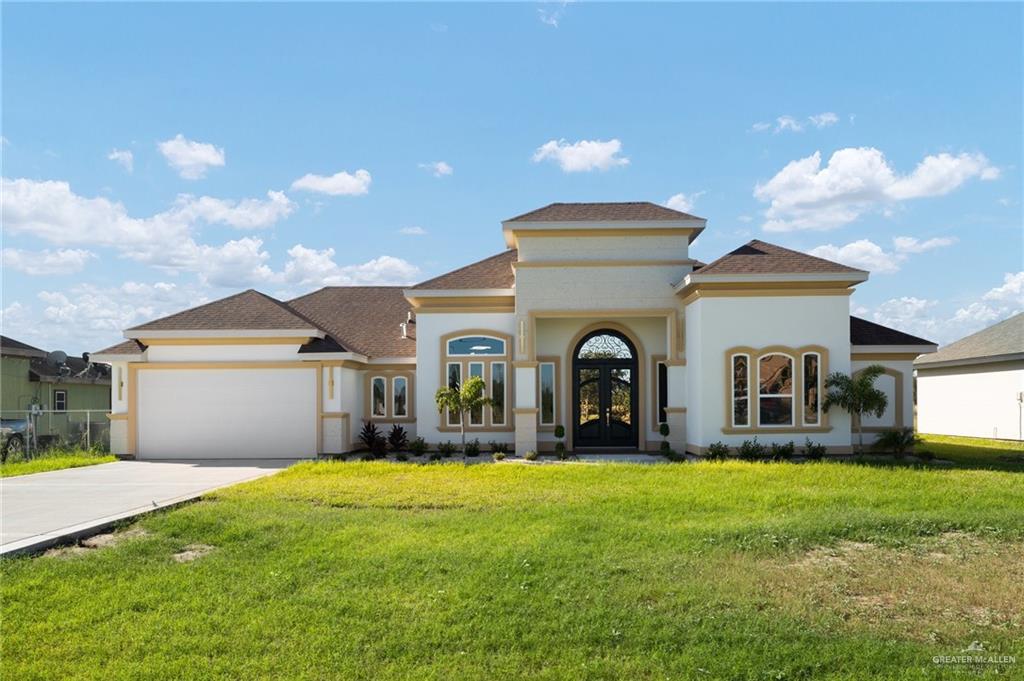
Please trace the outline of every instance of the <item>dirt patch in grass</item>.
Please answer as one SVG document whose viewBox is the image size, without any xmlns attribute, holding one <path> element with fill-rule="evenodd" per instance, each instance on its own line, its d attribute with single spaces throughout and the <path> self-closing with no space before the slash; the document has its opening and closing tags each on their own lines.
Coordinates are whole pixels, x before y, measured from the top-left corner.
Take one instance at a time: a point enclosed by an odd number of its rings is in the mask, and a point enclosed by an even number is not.
<svg viewBox="0 0 1024 681">
<path fill-rule="evenodd" d="M 149 534 L 144 529 L 136 527 L 119 532 L 102 533 L 85 538 L 73 545 L 63 546 L 52 548 L 43 553 L 43 557 L 66 557 L 86 554 L 94 550 L 114 546 L 128 540 L 145 536 Z"/>
<path fill-rule="evenodd" d="M 213 551 L 215 547 L 204 544 L 191 544 L 186 546 L 179 552 L 174 554 L 172 557 L 177 563 L 186 563 L 194 561 L 204 556 Z"/>
<path fill-rule="evenodd" d="M 819 615 L 822 610 L 835 615 L 846 624 L 877 629 L 915 640 L 934 642 L 952 642 L 993 629 L 1008 633 L 1024 631 L 1024 543 L 956 532 L 923 539 L 911 545 L 893 547 L 861 542 L 845 541 L 833 546 L 815 548 L 799 556 L 766 561 L 760 566 L 760 586 L 769 599 L 810 618 Z"/>
</svg>

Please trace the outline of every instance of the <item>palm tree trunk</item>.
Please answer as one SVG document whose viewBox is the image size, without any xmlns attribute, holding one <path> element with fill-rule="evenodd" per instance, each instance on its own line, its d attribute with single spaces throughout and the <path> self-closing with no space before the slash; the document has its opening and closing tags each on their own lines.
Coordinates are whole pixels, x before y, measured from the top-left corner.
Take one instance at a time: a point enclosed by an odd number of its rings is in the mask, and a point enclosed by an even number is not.
<svg viewBox="0 0 1024 681">
<path fill-rule="evenodd" d="M 858 454 L 863 454 L 863 442 L 862 419 L 858 418 L 857 428 L 858 432 Z"/>
<path fill-rule="evenodd" d="M 462 453 L 465 457 L 466 449 L 465 422 L 467 416 L 467 412 L 462 412 L 460 415 L 460 431 L 461 435 Z"/>
</svg>

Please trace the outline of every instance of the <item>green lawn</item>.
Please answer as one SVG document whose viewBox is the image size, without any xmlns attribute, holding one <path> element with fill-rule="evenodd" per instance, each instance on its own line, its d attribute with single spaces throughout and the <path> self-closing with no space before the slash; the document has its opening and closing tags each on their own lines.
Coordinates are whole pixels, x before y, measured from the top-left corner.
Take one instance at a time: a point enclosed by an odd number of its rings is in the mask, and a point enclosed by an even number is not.
<svg viewBox="0 0 1024 681">
<path fill-rule="evenodd" d="M 117 461 L 116 456 L 99 452 L 91 452 L 87 450 L 77 450 L 75 451 L 58 451 L 51 453 L 43 453 L 30 460 L 14 460 L 0 464 L 0 478 L 92 465 Z"/>
<path fill-rule="evenodd" d="M 976 639 L 994 654 L 1017 655 L 1017 666 L 997 669 L 1024 677 L 1024 475 L 1001 471 L 951 470 L 836 464 L 705 463 L 689 465 L 405 465 L 349 462 L 301 464 L 275 476 L 214 493 L 199 503 L 148 516 L 131 528 L 129 538 L 106 548 L 0 561 L 4 678 L 609 679 L 804 679 L 934 678 L 961 673 L 932 663 L 933 655 L 956 655 Z M 175 554 L 196 544 L 212 549 L 191 562 L 177 562 Z"/>
<path fill-rule="evenodd" d="M 986 467 L 998 469 L 1024 471 L 1024 443 L 1013 441 L 925 434 L 921 436 L 922 442 L 918 448 L 930 451 L 939 458 L 949 460 L 960 466 L 971 467 Z"/>
</svg>

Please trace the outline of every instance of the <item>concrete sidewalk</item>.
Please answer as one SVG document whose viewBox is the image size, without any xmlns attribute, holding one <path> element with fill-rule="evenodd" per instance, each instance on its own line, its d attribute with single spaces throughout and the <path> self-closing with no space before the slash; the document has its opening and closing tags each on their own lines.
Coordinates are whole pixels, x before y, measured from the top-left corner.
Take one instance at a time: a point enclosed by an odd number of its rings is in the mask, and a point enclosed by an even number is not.
<svg viewBox="0 0 1024 681">
<path fill-rule="evenodd" d="M 121 520 L 196 498 L 209 491 L 272 474 L 292 464 L 296 460 L 183 460 L 179 461 L 125 461 L 0 479 L 0 555 L 37 551 L 54 544 L 94 534 Z"/>
</svg>

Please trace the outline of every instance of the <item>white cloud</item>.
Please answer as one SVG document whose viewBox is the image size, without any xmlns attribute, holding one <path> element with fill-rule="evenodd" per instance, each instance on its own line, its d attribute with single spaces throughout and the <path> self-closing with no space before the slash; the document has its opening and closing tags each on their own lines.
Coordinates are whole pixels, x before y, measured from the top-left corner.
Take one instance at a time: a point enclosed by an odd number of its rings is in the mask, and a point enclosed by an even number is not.
<svg viewBox="0 0 1024 681">
<path fill-rule="evenodd" d="M 12 248 L 3 248 L 1 254 L 3 268 L 34 276 L 41 275 L 60 275 L 76 273 L 82 270 L 89 259 L 96 257 L 91 251 L 80 249 L 60 249 L 53 251 L 46 249 L 39 251 L 29 251 Z"/>
<path fill-rule="evenodd" d="M 786 131 L 799 132 L 803 131 L 803 124 L 791 116 L 787 115 L 783 115 L 776 119 L 776 126 L 774 132 L 778 133 Z"/>
<path fill-rule="evenodd" d="M 564 0 L 561 2 L 551 3 L 555 7 L 537 8 L 539 20 L 544 24 L 557 29 L 560 21 L 566 10 L 569 0 Z"/>
<path fill-rule="evenodd" d="M 182 178 L 193 180 L 205 177 L 207 170 L 212 167 L 221 167 L 225 165 L 225 153 L 223 148 L 219 148 L 209 143 L 205 143 L 188 140 L 180 133 L 173 138 L 158 143 L 158 148 L 170 165 L 176 170 Z"/>
<path fill-rule="evenodd" d="M 302 190 L 335 196 L 340 195 L 363 195 L 368 193 L 372 178 L 370 173 L 364 169 L 359 169 L 353 174 L 343 171 L 330 176 L 307 174 L 293 182 L 291 186 L 292 190 Z"/>
<path fill-rule="evenodd" d="M 624 166 L 629 164 L 629 159 L 619 155 L 622 145 L 618 138 L 606 141 L 596 140 L 582 140 L 571 144 L 560 138 L 560 140 L 551 140 L 539 147 L 534 153 L 532 159 L 535 162 L 550 160 L 556 161 L 564 172 L 579 172 L 597 170 L 605 171 L 615 166 Z"/>
<path fill-rule="evenodd" d="M 812 126 L 820 129 L 834 125 L 839 122 L 839 117 L 833 112 L 822 112 L 824 113 L 809 116 L 808 119 Z"/>
<path fill-rule="evenodd" d="M 289 216 L 298 207 L 282 191 L 267 191 L 267 201 L 250 198 L 235 201 L 204 196 L 196 197 L 187 194 L 179 195 L 175 210 L 176 214 L 189 221 L 200 219 L 209 223 L 219 223 L 242 229 L 260 229 L 268 227 Z"/>
<path fill-rule="evenodd" d="M 910 175 L 898 176 L 878 149 L 863 147 L 841 149 L 832 154 L 825 168 L 821 168 L 821 152 L 789 163 L 766 183 L 757 183 L 753 197 L 771 205 L 765 212 L 765 231 L 824 230 L 848 224 L 868 211 L 886 208 L 899 201 L 947 194 L 974 177 L 984 180 L 995 179 L 1000 172 L 981 154 L 962 154 L 955 156 L 945 153 L 926 157 Z"/>
<path fill-rule="evenodd" d="M 665 206 L 671 209 L 689 213 L 693 208 L 698 198 L 707 192 L 701 191 L 690 194 L 678 193 L 673 195 L 665 202 Z"/>
<path fill-rule="evenodd" d="M 438 178 L 451 175 L 453 174 L 453 167 L 444 161 L 435 161 L 437 162 L 423 163 L 418 164 L 420 168 L 430 171 L 434 176 Z"/>
<path fill-rule="evenodd" d="M 772 123 L 764 122 L 757 122 L 752 125 L 752 130 L 755 132 L 764 132 L 772 129 L 773 125 Z"/>
<path fill-rule="evenodd" d="M 132 151 L 128 150 L 113 149 L 108 155 L 106 159 L 114 161 L 120 165 L 129 173 L 133 173 L 133 164 L 134 160 Z"/>
<path fill-rule="evenodd" d="M 942 237 L 934 238 L 923 241 L 913 237 L 900 236 L 893 238 L 893 250 L 887 251 L 867 238 L 849 243 L 840 247 L 830 244 L 819 246 L 808 252 L 813 255 L 878 274 L 894 273 L 899 270 L 902 263 L 912 254 L 918 254 L 950 245 L 956 242 L 955 238 Z"/>
<path fill-rule="evenodd" d="M 399 231 L 400 234 L 414 236 L 420 236 L 428 234 L 425 229 L 419 226 L 402 227 Z"/>
<path fill-rule="evenodd" d="M 334 261 L 335 249 L 314 250 L 298 244 L 288 250 L 289 259 L 278 279 L 284 283 L 303 288 L 326 286 L 359 285 L 404 285 L 414 283 L 420 276 L 419 268 L 402 259 L 384 255 L 362 264 L 341 266 Z"/>
<path fill-rule="evenodd" d="M 983 299 L 987 301 L 1003 302 L 1020 307 L 1024 307 L 1024 270 L 1016 273 L 1005 273 L 1003 285 L 994 288 L 984 294 Z"/>
</svg>

